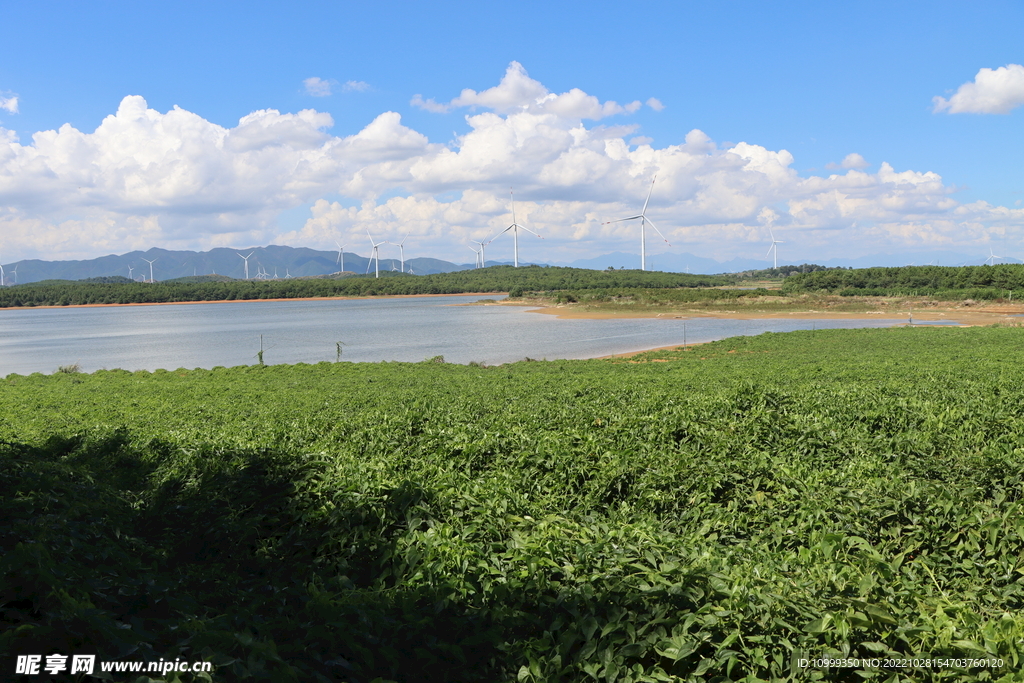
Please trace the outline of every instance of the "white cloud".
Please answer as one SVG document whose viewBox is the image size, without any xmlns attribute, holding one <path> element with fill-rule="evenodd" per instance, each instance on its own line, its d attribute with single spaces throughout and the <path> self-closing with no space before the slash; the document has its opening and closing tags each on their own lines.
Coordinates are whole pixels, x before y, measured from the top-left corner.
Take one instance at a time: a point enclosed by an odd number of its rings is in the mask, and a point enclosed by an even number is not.
<svg viewBox="0 0 1024 683">
<path fill-rule="evenodd" d="M 143 98 L 131 95 L 91 133 L 68 126 L 36 133 L 23 145 L 12 132 L 0 128 L 0 232 L 5 238 L 5 252 L 18 257 L 79 258 L 158 245 L 175 248 L 281 243 L 332 248 L 336 234 L 361 245 L 367 229 L 382 236 L 413 233 L 419 255 L 468 261 L 467 239 L 485 239 L 509 224 L 508 187 L 516 187 L 517 215 L 545 237 L 546 259 L 561 260 L 637 248 L 635 225 L 601 223 L 639 210 L 656 173 L 657 179 L 648 213 L 677 248 L 721 259 L 762 253 L 765 221 L 785 231 L 787 242 L 825 257 L 849 255 L 851 243 L 870 251 L 916 244 L 967 244 L 993 236 L 1024 239 L 1024 209 L 956 202 L 953 189 L 934 173 L 895 169 L 885 162 L 872 174 L 859 154 L 848 154 L 839 173 L 825 177 L 800 177 L 791 153 L 743 142 L 721 148 L 701 130 L 690 130 L 682 144 L 659 147 L 632 126 L 583 125 L 584 114 L 602 115 L 610 104 L 578 90 L 552 95 L 514 63 L 498 86 L 480 93 L 465 90 L 456 104 L 433 105 L 483 108 L 467 116 L 468 131 L 449 144 L 436 143 L 403 124 L 399 112 L 384 112 L 355 134 L 333 135 L 330 115 L 310 109 L 291 114 L 262 109 L 242 118 L 235 127 L 223 127 L 176 107 L 164 114 L 149 108 Z M 308 221 L 298 231 L 278 228 L 278 214 L 304 204 L 312 206 Z M 487 255 L 504 258 L 502 243 L 496 242 Z"/>
<path fill-rule="evenodd" d="M 18 113 L 18 106 L 19 98 L 17 94 L 7 92 L 9 93 L 0 93 L 0 109 L 4 110 L 12 114 Z"/>
<path fill-rule="evenodd" d="M 975 77 L 974 81 L 962 84 L 954 95 L 948 99 L 937 96 L 933 98 L 935 112 L 946 111 L 951 114 L 964 113 L 999 114 L 1007 114 L 1018 106 L 1024 105 L 1024 66 L 1017 64 L 1009 64 L 995 69 L 981 68 Z"/>
<path fill-rule="evenodd" d="M 664 110 L 665 106 L 661 101 L 656 98 L 652 97 L 647 100 L 646 104 L 650 107 L 656 111 L 660 111 Z"/>
<path fill-rule="evenodd" d="M 638 100 L 623 106 L 613 101 L 600 102 L 596 97 L 589 95 L 576 88 L 561 94 L 550 93 L 541 83 L 531 78 L 520 63 L 513 61 L 508 67 L 498 86 L 479 92 L 471 89 L 464 89 L 459 96 L 446 103 L 439 103 L 431 99 L 423 99 L 422 95 L 416 94 L 411 101 L 412 105 L 434 113 L 445 113 L 455 109 L 467 107 L 473 110 L 481 108 L 492 110 L 500 114 L 527 112 L 538 114 L 549 113 L 565 118 L 598 120 L 612 115 L 636 112 L 642 105 Z"/>
<path fill-rule="evenodd" d="M 831 170 L 846 169 L 861 169 L 866 168 L 871 165 L 858 153 L 849 153 L 840 164 L 830 163 L 826 164 L 826 168 Z"/>
<path fill-rule="evenodd" d="M 345 82 L 342 86 L 343 91 L 348 92 L 363 92 L 369 90 L 371 86 L 366 82 L 354 80 L 350 80 Z"/>
<path fill-rule="evenodd" d="M 334 82 L 329 80 L 325 80 L 318 77 L 311 77 L 303 80 L 307 94 L 316 97 L 325 97 L 332 95 L 332 86 Z"/>
</svg>

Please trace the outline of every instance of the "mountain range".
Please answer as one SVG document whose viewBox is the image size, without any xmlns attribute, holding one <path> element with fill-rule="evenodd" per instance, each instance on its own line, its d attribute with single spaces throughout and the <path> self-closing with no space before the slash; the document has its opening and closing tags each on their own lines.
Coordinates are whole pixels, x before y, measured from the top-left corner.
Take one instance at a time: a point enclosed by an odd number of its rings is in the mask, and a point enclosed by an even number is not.
<svg viewBox="0 0 1024 683">
<path fill-rule="evenodd" d="M 248 262 L 250 278 L 274 278 L 318 276 L 344 271 L 359 274 L 373 272 L 372 258 L 344 252 L 344 270 L 341 266 L 338 252 L 274 245 L 244 250 L 219 248 L 203 252 L 170 250 L 155 248 L 86 260 L 53 261 L 25 260 L 4 265 L 4 284 L 20 284 L 53 279 L 73 280 L 118 275 L 149 280 L 152 260 L 152 277 L 158 281 L 196 275 L 218 274 L 240 279 L 246 277 L 245 257 L 251 252 Z M 770 262 L 760 259 L 735 259 L 723 262 L 686 253 L 663 253 L 648 256 L 649 270 L 707 274 L 726 273 L 765 269 L 771 266 Z M 984 255 L 975 257 L 952 251 L 921 252 L 916 263 L 908 263 L 906 255 L 878 254 L 858 258 L 832 259 L 817 264 L 830 267 L 854 267 L 924 265 L 978 265 L 987 261 Z M 539 264 L 602 270 L 608 268 L 639 268 L 639 256 L 631 253 L 613 252 L 598 257 L 558 263 Z M 418 257 L 405 260 L 405 271 L 421 275 L 471 269 L 474 264 L 449 262 L 439 259 Z M 403 267 L 399 259 L 381 259 L 379 266 L 382 271 L 398 271 Z M 489 260 L 487 265 L 509 265 L 510 262 Z M 1018 259 L 1000 259 L 1013 262 Z"/>
</svg>

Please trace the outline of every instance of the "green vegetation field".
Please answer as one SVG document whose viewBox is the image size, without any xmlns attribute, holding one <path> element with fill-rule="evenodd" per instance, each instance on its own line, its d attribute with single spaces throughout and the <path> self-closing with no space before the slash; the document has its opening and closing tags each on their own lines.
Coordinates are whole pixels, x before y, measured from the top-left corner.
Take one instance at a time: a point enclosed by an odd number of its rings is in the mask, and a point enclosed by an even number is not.
<svg viewBox="0 0 1024 683">
<path fill-rule="evenodd" d="M 620 360 L 525 362 L 490 368 L 433 363 L 335 364 L 20 376 L 0 380 L 0 630 L 0 665 L 8 676 L 16 653 L 96 653 L 100 659 L 212 659 L 217 681 L 845 681 L 1020 681 L 1024 649 L 1024 516 L 1024 339 L 1016 328 L 904 329 L 772 333 Z M 825 656 L 1000 658 L 1003 667 L 953 666 L 929 669 L 799 669 L 799 657 Z"/>
</svg>

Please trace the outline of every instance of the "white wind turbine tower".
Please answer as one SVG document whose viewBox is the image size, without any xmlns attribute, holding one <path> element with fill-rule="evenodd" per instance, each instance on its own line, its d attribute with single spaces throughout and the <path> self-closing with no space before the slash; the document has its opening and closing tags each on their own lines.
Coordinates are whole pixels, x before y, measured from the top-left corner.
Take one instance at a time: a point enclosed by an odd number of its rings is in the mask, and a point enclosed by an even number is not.
<svg viewBox="0 0 1024 683">
<path fill-rule="evenodd" d="M 6 280 L 3 268 L 2 263 L 0 263 L 0 286 L 4 286 L 6 284 Z"/>
<path fill-rule="evenodd" d="M 149 260 L 144 258 L 141 260 L 147 261 L 148 264 L 149 262 L 150 270 L 150 278 L 149 282 L 152 283 L 154 282 L 153 271 L 153 264 L 157 259 Z"/>
<path fill-rule="evenodd" d="M 471 246 L 467 247 L 472 250 L 476 255 L 474 267 L 479 269 L 481 266 L 481 249 L 478 249 Z"/>
<path fill-rule="evenodd" d="M 478 252 L 480 264 L 480 267 L 486 268 L 485 246 L 489 242 L 483 242 L 472 240 L 470 241 L 480 245 L 480 251 Z"/>
<path fill-rule="evenodd" d="M 407 234 L 402 241 L 396 244 L 400 247 L 401 257 L 401 272 L 405 273 L 404 248 L 404 243 L 407 239 L 409 235 Z"/>
<path fill-rule="evenodd" d="M 16 265 L 13 270 L 13 284 L 17 285 L 17 272 L 18 266 Z"/>
<path fill-rule="evenodd" d="M 514 195 L 510 187 L 511 208 L 513 221 L 512 224 L 500 232 L 493 238 L 486 243 L 489 243 L 509 230 L 513 230 L 514 242 L 514 266 L 518 268 L 518 230 L 521 229 L 531 233 L 540 238 L 540 235 L 524 226 L 520 225 L 516 222 L 514 207 Z"/>
<path fill-rule="evenodd" d="M 375 242 L 369 232 L 367 230 L 367 234 L 371 242 L 373 249 L 371 258 L 373 259 L 375 266 L 375 277 L 379 278 L 379 246 L 388 242 L 385 240 L 379 243 Z M 369 271 L 369 263 L 368 261 L 366 273 Z"/>
<path fill-rule="evenodd" d="M 612 223 L 634 220 L 639 219 L 641 224 L 641 270 L 646 270 L 646 231 L 645 233 L 646 224 L 650 224 L 664 241 L 671 246 L 667 239 L 660 232 L 652 221 L 646 217 L 646 211 L 653 189 L 656 176 L 652 180 L 652 184 L 643 208 L 640 214 L 621 219 L 605 222 L 605 225 Z"/>
<path fill-rule="evenodd" d="M 774 251 L 774 262 L 773 268 L 777 270 L 777 244 L 785 242 L 776 240 L 769 224 L 768 227 L 771 238 L 771 245 L 767 253 L 766 252 L 766 257 Z"/>
<path fill-rule="evenodd" d="M 128 267 L 129 269 L 129 279 L 134 281 L 133 276 L 133 267 L 130 263 Z"/>
<path fill-rule="evenodd" d="M 337 262 L 340 267 L 340 272 L 344 272 L 344 246 L 340 244 L 337 240 L 335 240 L 339 250 Z"/>
<path fill-rule="evenodd" d="M 993 253 L 991 246 L 990 247 L 990 257 L 987 258 L 985 262 L 990 265 L 994 265 L 996 259 L 1003 259 L 1003 257 L 998 256 Z"/>
<path fill-rule="evenodd" d="M 248 280 L 249 278 L 248 264 L 248 260 L 254 253 L 254 251 L 247 256 L 243 256 L 239 253 L 236 252 L 237 255 L 245 261 L 245 279 Z"/>
</svg>

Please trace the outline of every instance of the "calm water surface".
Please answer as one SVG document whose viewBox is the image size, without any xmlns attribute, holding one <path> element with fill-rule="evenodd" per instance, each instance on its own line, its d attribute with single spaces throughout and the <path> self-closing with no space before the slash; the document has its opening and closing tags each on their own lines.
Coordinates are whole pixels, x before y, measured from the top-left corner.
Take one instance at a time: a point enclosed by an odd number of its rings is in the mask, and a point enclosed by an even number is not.
<svg viewBox="0 0 1024 683">
<path fill-rule="evenodd" d="M 458 306 L 480 300 L 481 296 L 309 301 L 268 301 L 113 307 L 0 310 L 0 375 L 54 372 L 58 366 L 77 363 L 87 372 L 103 369 L 151 370 L 256 364 L 261 334 L 266 364 L 331 361 L 336 359 L 336 342 L 343 342 L 342 361 L 419 361 L 442 354 L 448 362 L 496 364 L 524 359 L 579 359 L 680 344 L 687 342 L 709 341 L 734 336 L 817 328 L 882 327 L 906 322 L 902 320 L 735 320 L 704 318 L 676 319 L 562 320 L 518 307 Z"/>
</svg>

